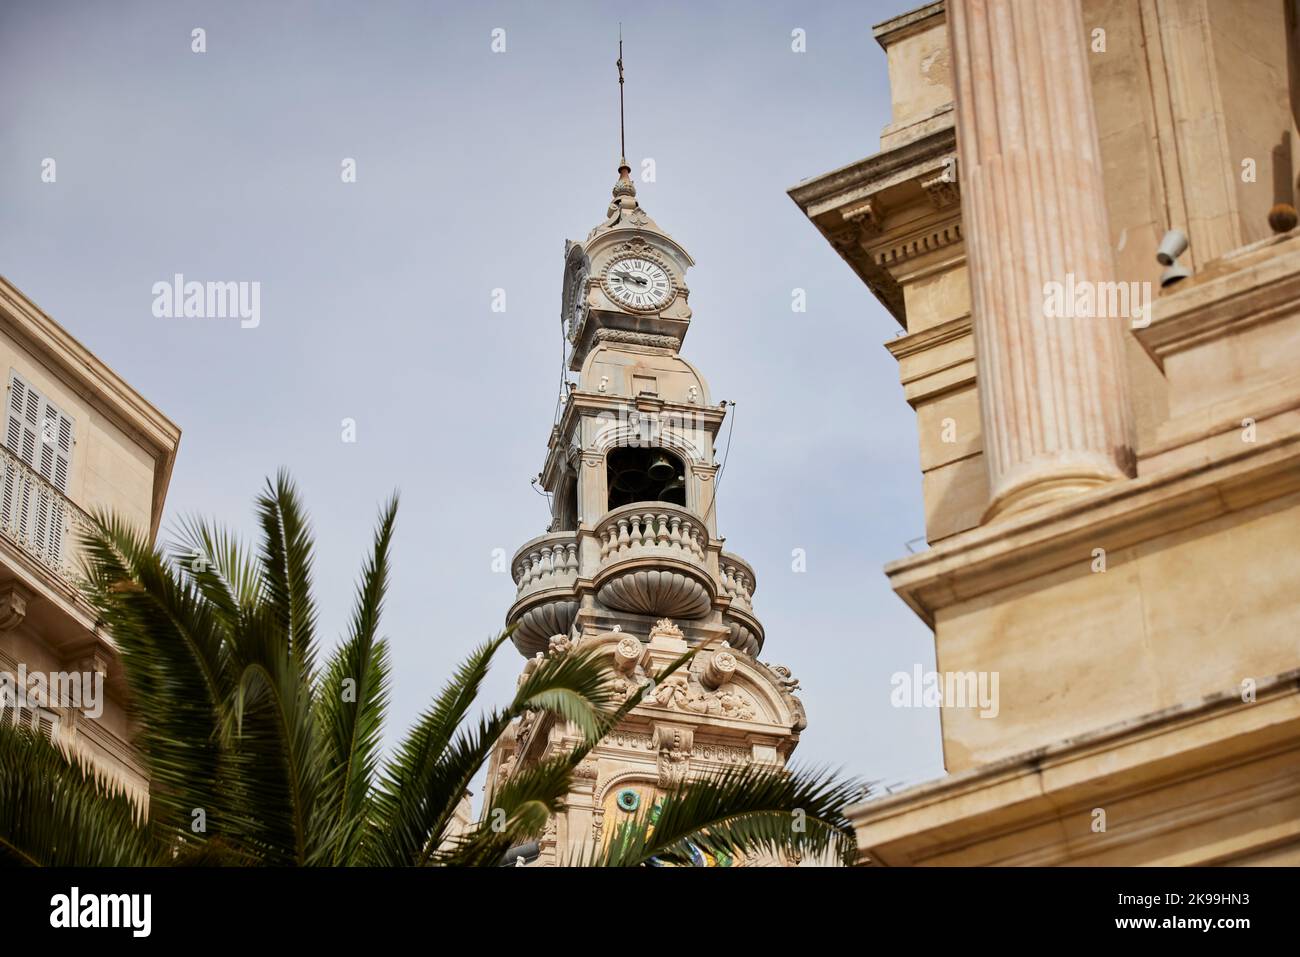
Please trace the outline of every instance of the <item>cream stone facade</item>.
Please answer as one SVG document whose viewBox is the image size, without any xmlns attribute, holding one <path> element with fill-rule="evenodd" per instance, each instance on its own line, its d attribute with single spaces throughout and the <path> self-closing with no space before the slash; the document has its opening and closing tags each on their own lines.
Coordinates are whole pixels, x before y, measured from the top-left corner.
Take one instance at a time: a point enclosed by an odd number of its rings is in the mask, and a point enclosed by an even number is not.
<svg viewBox="0 0 1300 957">
<path fill-rule="evenodd" d="M 178 428 L 12 285 L 0 277 L 0 357 L 6 379 L 5 434 L 0 450 L 4 478 L 0 486 L 0 671 L 8 675 L 81 676 L 83 705 L 92 697 L 91 687 L 102 675 L 103 697 L 94 708 L 79 707 L 67 696 L 45 701 L 8 701 L 0 720 L 25 722 L 52 736 L 63 747 L 89 757 L 100 772 L 142 801 L 147 798 L 147 777 L 132 744 L 123 671 L 113 641 L 79 591 L 78 534 L 99 509 L 115 511 L 156 536 L 180 436 Z"/>
<path fill-rule="evenodd" d="M 546 533 L 521 545 L 511 563 L 518 594 L 506 617 L 528 672 L 540 658 L 588 647 L 608 656 L 624 696 L 643 695 L 642 703 L 581 764 L 562 813 L 552 819 L 537 846 L 516 849 L 512 859 L 547 865 L 564 863 L 614 833 L 619 823 L 647 809 L 674 783 L 740 764 L 784 765 L 807 722 L 789 669 L 760 661 L 766 633 L 754 610 L 755 572 L 741 557 L 726 550 L 715 517 L 716 437 L 726 418 L 726 403 L 713 403 L 705 378 L 679 353 L 692 317 L 685 278 L 693 259 L 640 206 L 625 163 L 604 220 L 584 241 L 566 245 L 562 313 L 576 382 L 568 384 L 549 442 L 540 482 L 552 497 L 553 522 Z M 493 753 L 483 808 L 489 813 L 493 790 L 518 769 L 579 743 L 581 733 L 553 715 L 533 714 L 516 723 Z M 650 678 L 693 645 L 710 643 L 688 666 L 655 687 Z M 705 859 L 701 863 L 758 863 Z"/>
<path fill-rule="evenodd" d="M 792 198 L 903 328 L 886 346 L 898 361 L 904 397 L 916 413 L 928 549 L 885 567 L 894 590 L 933 630 L 939 672 L 999 675 L 997 717 L 947 701 L 940 714 L 947 778 L 863 803 L 852 812 L 866 864 L 1300 864 L 1300 238 L 1294 226 L 1300 48 L 1293 5 L 1261 0 L 950 0 L 927 5 L 874 27 L 888 58 L 893 114 L 876 155 L 793 187 Z M 1188 278 L 1162 286 L 1156 250 L 1169 229 L 1186 234 Z M 1050 303 L 1053 288 L 1080 305 L 1064 314 Z"/>
</svg>

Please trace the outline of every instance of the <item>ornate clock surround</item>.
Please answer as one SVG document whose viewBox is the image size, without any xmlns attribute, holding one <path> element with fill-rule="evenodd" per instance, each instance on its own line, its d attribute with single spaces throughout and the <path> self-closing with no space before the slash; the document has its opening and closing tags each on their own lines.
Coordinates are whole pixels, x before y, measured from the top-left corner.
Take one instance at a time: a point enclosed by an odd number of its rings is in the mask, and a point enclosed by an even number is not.
<svg viewBox="0 0 1300 957">
<path fill-rule="evenodd" d="M 652 315 L 660 313 L 670 307 L 683 292 L 684 288 L 671 261 L 647 241 L 638 236 L 614 246 L 600 271 L 600 284 L 606 296 L 622 310 L 641 315 Z M 610 276 L 615 266 L 630 258 L 640 258 L 658 265 L 668 278 L 670 286 L 667 298 L 662 303 L 644 306 L 638 306 L 626 303 L 617 298 L 610 282 Z"/>
</svg>

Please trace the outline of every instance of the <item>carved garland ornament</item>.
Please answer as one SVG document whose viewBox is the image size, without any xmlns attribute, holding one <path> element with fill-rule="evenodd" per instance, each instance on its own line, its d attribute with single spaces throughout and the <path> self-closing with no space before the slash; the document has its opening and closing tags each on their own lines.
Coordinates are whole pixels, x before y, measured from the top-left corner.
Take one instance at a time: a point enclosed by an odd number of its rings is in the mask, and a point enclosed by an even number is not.
<svg viewBox="0 0 1300 957">
<path fill-rule="evenodd" d="M 644 346 L 676 350 L 680 348 L 681 342 L 679 338 L 666 335 L 658 335 L 606 328 L 596 329 L 595 338 L 599 341 L 605 341 L 625 343 Z"/>
</svg>

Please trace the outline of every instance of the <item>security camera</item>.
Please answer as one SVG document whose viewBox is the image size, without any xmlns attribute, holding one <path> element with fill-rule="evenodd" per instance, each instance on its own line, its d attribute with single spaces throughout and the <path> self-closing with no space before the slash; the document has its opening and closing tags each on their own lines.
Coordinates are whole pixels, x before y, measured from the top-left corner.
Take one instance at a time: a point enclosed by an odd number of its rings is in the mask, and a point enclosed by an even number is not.
<svg viewBox="0 0 1300 957">
<path fill-rule="evenodd" d="M 1163 236 L 1157 251 L 1156 258 L 1159 264 L 1166 267 L 1161 275 L 1160 284 L 1162 288 L 1167 288 L 1190 276 L 1192 271 L 1177 263 L 1177 259 L 1188 247 L 1188 239 L 1185 233 L 1177 229 L 1171 229 Z"/>
</svg>

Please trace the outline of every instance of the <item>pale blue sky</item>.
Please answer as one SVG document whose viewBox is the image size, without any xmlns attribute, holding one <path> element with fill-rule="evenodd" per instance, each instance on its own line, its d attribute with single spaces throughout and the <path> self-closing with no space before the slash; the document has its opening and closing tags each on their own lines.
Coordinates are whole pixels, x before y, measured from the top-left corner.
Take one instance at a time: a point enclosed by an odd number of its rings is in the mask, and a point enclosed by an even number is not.
<svg viewBox="0 0 1300 957">
<path fill-rule="evenodd" d="M 889 112 L 885 61 L 869 27 L 907 8 L 894 2 L 758 3 L 71 2 L 0 3 L 0 271 L 181 426 L 184 434 L 168 500 L 168 522 L 194 510 L 251 531 L 250 502 L 267 475 L 286 465 L 298 481 L 316 522 L 322 628 L 332 639 L 343 627 L 378 505 L 395 486 L 403 495 L 386 623 L 395 665 L 389 737 L 406 728 L 471 644 L 499 629 L 514 592 L 508 575 L 491 572 L 492 549 L 512 550 L 546 528 L 546 502 L 528 486 L 542 464 L 556 394 L 563 240 L 584 237 L 606 207 L 618 157 L 616 35 L 624 23 L 629 160 L 655 159 L 658 181 L 638 184 L 641 203 L 697 260 L 689 278 L 694 319 L 683 352 L 708 378 L 714 398 L 735 400 L 735 433 L 719 496 L 720 533 L 757 569 L 756 609 L 768 630 L 763 659 L 789 665 L 801 682 L 810 725 L 795 756 L 869 778 L 913 779 L 941 773 L 937 712 L 890 707 L 890 673 L 934 664 L 930 633 L 890 590 L 880 568 L 924 532 L 915 426 L 884 343 L 898 327 L 784 193 L 790 185 L 875 152 Z M 261 324 L 154 318 L 151 285 L 178 272 L 194 279 L 261 282 Z M 522 661 L 512 649 L 498 658 L 486 700 L 505 700 Z M 357 159 L 358 183 L 340 182 L 342 158 Z M 207 30 L 207 53 L 190 52 L 192 28 Z M 506 29 L 507 53 L 490 52 L 491 30 Z M 791 572 L 791 549 L 807 550 L 807 573 Z M 40 182 L 43 158 L 57 160 L 57 183 Z M 793 288 L 807 289 L 807 313 L 791 312 Z M 357 443 L 340 441 L 343 418 L 357 420 Z M 807 31 L 807 53 L 790 51 L 792 29 Z M 507 289 L 507 312 L 489 310 L 495 287 Z"/>
</svg>

